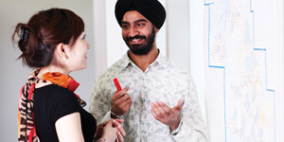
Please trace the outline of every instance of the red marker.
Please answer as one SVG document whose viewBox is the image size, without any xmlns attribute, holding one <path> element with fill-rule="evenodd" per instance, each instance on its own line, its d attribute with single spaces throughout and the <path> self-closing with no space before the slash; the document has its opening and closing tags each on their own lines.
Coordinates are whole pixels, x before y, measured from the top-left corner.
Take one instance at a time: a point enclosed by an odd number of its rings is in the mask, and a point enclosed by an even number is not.
<svg viewBox="0 0 284 142">
<path fill-rule="evenodd" d="M 121 87 L 119 83 L 117 78 L 114 78 L 113 81 L 117 89 L 117 91 L 120 91 L 121 89 Z"/>
</svg>

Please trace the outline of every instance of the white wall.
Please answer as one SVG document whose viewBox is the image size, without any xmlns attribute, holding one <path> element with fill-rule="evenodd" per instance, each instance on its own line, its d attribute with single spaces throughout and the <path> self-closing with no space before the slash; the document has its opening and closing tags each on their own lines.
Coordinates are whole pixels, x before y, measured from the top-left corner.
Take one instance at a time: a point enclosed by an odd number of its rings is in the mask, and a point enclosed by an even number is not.
<svg viewBox="0 0 284 142">
<path fill-rule="evenodd" d="M 279 36 L 277 40 L 280 42 L 278 46 L 283 48 L 278 48 L 279 50 L 278 54 L 279 53 L 277 57 L 279 58 L 277 63 L 279 66 L 277 70 L 277 75 L 278 73 L 279 77 L 277 80 L 279 80 L 279 83 L 276 89 L 279 90 L 279 94 L 281 95 L 276 96 L 275 100 L 276 106 L 280 106 L 276 108 L 276 113 L 278 114 L 276 120 L 276 122 L 280 122 L 279 123 L 276 127 L 276 138 L 277 142 L 283 142 L 284 140 L 284 134 L 283 136 L 284 128 L 284 115 L 283 111 L 284 105 L 284 95 L 283 97 L 284 91 L 284 49 L 284 17 L 283 19 L 284 13 L 284 9 L 283 11 L 284 6 L 284 2 L 283 0 L 279 0 L 277 9 L 279 10 L 278 17 L 282 17 L 283 18 L 279 18 L 279 24 L 278 30 L 279 28 Z"/>
<path fill-rule="evenodd" d="M 190 60 L 189 58 L 190 64 L 190 71 L 195 81 L 197 88 L 201 105 L 205 120 L 207 121 L 206 117 L 207 117 L 206 107 L 205 88 L 206 90 L 205 83 L 205 71 L 204 67 L 205 67 L 204 46 L 204 8 L 203 3 L 204 5 L 204 1 L 189 0 L 189 45 L 190 53 L 189 51 Z"/>
<path fill-rule="evenodd" d="M 0 102 L 1 115 L 0 119 L 1 133 L 0 142 L 12 142 L 17 141 L 17 112 L 18 100 L 20 89 L 24 84 L 31 70 L 27 67 L 23 67 L 20 60 L 16 60 L 19 55 L 20 55 L 20 51 L 17 47 L 13 48 L 11 38 L 13 31 L 13 27 L 19 22 L 27 22 L 31 16 L 40 10 L 47 9 L 52 7 L 67 8 L 73 11 L 77 14 L 84 20 L 85 24 L 86 37 L 92 47 L 89 49 L 88 58 L 88 68 L 71 74 L 77 81 L 81 83 L 79 87 L 76 92 L 79 95 L 88 103 L 94 78 L 95 78 L 94 67 L 94 59 L 93 54 L 94 50 L 93 41 L 94 36 L 93 31 L 93 0 L 85 0 L 83 1 L 71 0 L 15 0 L 9 1 L 5 0 L 1 0 L 0 3 L 0 26 L 0 64 L 1 68 L 0 73 L 0 80 L 1 84 L 0 88 L 1 96 L 1 104 Z M 86 106 L 85 109 L 89 109 Z"/>
</svg>

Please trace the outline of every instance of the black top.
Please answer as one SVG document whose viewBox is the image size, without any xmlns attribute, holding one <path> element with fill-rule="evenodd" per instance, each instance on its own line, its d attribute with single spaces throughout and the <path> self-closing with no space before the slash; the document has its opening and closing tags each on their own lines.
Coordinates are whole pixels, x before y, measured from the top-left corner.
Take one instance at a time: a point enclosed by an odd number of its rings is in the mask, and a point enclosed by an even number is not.
<svg viewBox="0 0 284 142">
<path fill-rule="evenodd" d="M 92 115 L 85 110 L 80 106 L 74 93 L 67 89 L 53 84 L 49 85 L 39 88 L 34 89 L 34 112 L 36 131 L 39 138 L 41 142 L 54 142 L 59 141 L 56 133 L 55 122 L 61 117 L 75 112 L 79 112 L 81 117 L 82 130 L 85 142 L 89 142 L 92 141 L 96 130 L 96 121 Z"/>
</svg>

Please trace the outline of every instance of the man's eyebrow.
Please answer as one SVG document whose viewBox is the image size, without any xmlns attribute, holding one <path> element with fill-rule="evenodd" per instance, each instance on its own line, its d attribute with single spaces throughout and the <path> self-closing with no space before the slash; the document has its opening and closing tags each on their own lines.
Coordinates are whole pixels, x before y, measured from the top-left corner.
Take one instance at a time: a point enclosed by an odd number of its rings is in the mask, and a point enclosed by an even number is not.
<svg viewBox="0 0 284 142">
<path fill-rule="evenodd" d="M 130 22 L 122 21 L 121 24 L 128 24 Z"/>
<path fill-rule="evenodd" d="M 136 20 L 135 23 L 140 22 L 147 22 L 147 20 L 143 19 L 138 19 L 140 20 Z"/>
<path fill-rule="evenodd" d="M 148 21 L 144 19 L 140 19 L 135 21 L 134 22 L 134 23 L 143 22 L 148 22 Z M 122 21 L 121 24 L 128 24 L 130 23 L 126 21 Z"/>
</svg>

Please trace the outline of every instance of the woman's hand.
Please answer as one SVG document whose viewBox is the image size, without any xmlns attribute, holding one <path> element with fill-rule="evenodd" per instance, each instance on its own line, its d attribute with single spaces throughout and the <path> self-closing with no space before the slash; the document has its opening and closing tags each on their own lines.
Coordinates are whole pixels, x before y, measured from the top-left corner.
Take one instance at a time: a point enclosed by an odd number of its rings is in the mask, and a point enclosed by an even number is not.
<svg viewBox="0 0 284 142">
<path fill-rule="evenodd" d="M 111 142 L 122 142 L 124 141 L 123 136 L 127 135 L 126 134 L 122 126 L 122 124 L 123 120 L 119 119 L 112 119 L 110 120 L 105 122 L 98 125 L 97 132 L 95 138 L 95 140 L 98 140 L 100 138 L 104 138 Z"/>
<path fill-rule="evenodd" d="M 124 130 L 122 125 L 123 121 L 122 119 L 114 119 L 113 126 L 114 128 L 115 126 L 118 130 L 117 134 L 118 138 L 117 137 L 116 142 L 122 142 L 125 140 L 123 138 L 126 134 L 125 130 Z"/>
</svg>

